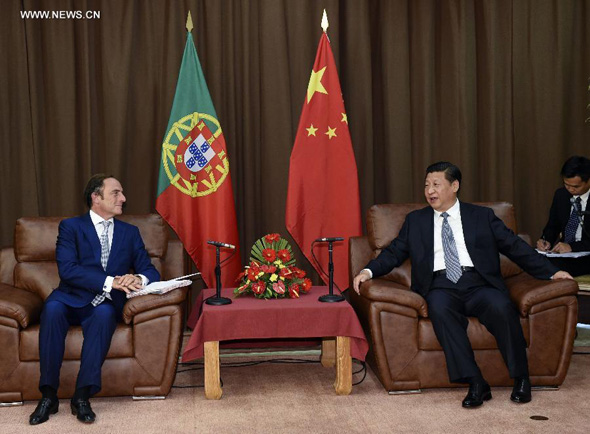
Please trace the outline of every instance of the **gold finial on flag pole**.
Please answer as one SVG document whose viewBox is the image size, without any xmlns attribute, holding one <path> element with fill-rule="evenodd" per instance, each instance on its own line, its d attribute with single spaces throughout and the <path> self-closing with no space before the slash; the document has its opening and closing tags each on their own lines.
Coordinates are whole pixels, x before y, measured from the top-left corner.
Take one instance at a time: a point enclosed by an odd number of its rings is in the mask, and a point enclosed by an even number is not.
<svg viewBox="0 0 590 434">
<path fill-rule="evenodd" d="M 191 32 L 194 26 L 193 27 L 193 23 L 190 11 L 190 9 L 187 16 L 186 27 L 187 31 L 190 32 Z"/>
<path fill-rule="evenodd" d="M 329 26 L 326 10 L 324 8 L 321 24 L 322 30 L 323 28 L 324 33 L 326 33 Z"/>
</svg>

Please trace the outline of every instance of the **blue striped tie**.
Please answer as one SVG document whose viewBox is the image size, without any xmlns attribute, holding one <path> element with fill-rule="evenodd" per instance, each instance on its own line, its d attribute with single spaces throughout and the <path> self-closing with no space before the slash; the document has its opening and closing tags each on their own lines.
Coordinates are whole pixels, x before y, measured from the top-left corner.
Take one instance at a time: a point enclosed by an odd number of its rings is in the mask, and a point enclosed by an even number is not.
<svg viewBox="0 0 590 434">
<path fill-rule="evenodd" d="M 457 249 L 452 230 L 447 219 L 449 215 L 446 211 L 441 214 L 444 220 L 442 225 L 441 234 L 446 270 L 446 277 L 454 283 L 457 283 L 462 275 L 462 271 L 460 263 Z"/>
<path fill-rule="evenodd" d="M 564 233 L 564 242 L 569 244 L 575 241 L 575 235 L 577 231 L 580 221 L 581 201 L 581 197 L 578 196 L 572 203 L 572 208 L 570 216 L 565 228 Z"/>
</svg>

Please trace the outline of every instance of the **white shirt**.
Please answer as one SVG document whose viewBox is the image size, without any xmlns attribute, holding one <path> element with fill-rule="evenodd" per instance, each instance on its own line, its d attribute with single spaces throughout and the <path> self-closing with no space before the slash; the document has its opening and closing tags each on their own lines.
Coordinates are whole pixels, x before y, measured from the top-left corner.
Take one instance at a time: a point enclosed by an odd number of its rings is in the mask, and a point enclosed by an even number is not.
<svg viewBox="0 0 590 434">
<path fill-rule="evenodd" d="M 460 203 L 458 199 L 451 208 L 446 211 L 449 215 L 447 219 L 452 230 L 461 266 L 468 266 L 472 267 L 473 263 L 468 252 L 465 242 L 460 211 Z M 441 212 L 434 210 L 434 264 L 433 271 L 446 269 L 443 250 L 441 233 L 442 229 L 442 224 L 444 219 Z"/>
<path fill-rule="evenodd" d="M 582 195 L 578 196 L 573 196 L 574 200 L 578 198 L 579 197 L 581 198 L 581 202 L 580 204 L 582 213 L 586 210 L 588 201 L 590 194 L 590 190 L 587 191 L 587 192 Z M 582 233 L 583 229 L 581 224 L 578 224 L 578 225 L 575 236 L 575 241 L 581 241 L 582 237 Z M 573 208 L 573 204 L 572 202 L 570 210 L 570 215 Z"/>
<path fill-rule="evenodd" d="M 103 223 L 105 220 L 95 212 L 90 210 L 89 214 L 100 241 L 102 236 L 105 229 Z M 111 218 L 105 221 L 112 222 L 108 227 L 108 239 L 109 247 L 112 248 L 112 245 L 114 233 L 114 218 Z M 109 294 L 112 289 L 112 284 L 114 280 L 114 276 L 107 276 L 103 285 L 103 291 Z M 142 284 L 144 288 L 150 281 L 144 275 L 138 274 L 138 275 L 142 280 Z M 107 297 L 111 297 L 107 295 Z"/>
</svg>

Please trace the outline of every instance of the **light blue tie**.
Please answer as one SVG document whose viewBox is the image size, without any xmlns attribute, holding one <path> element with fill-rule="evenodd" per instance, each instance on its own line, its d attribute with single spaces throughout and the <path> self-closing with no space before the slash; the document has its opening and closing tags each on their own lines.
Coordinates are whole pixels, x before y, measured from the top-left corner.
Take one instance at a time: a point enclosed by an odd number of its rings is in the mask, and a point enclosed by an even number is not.
<svg viewBox="0 0 590 434">
<path fill-rule="evenodd" d="M 447 219 L 449 215 L 446 211 L 441 214 L 444 220 L 442 225 L 441 234 L 445 265 L 446 269 L 446 277 L 454 283 L 457 283 L 462 275 L 462 271 L 460 263 L 457 249 L 452 230 Z"/>
<path fill-rule="evenodd" d="M 100 223 L 102 223 L 103 227 L 103 231 L 100 239 L 101 247 L 101 265 L 106 272 L 106 269 L 110 252 L 110 248 L 108 238 L 108 230 L 111 223 L 110 221 L 104 221 Z M 103 291 L 101 294 L 97 294 L 91 303 L 95 307 L 102 303 L 107 296 L 111 300 L 110 294 Z"/>
</svg>

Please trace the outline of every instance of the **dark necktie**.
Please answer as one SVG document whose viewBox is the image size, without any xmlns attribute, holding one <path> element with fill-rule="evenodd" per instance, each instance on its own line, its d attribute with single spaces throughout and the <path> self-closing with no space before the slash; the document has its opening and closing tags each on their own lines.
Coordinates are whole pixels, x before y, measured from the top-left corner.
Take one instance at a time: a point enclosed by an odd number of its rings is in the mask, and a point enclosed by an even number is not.
<svg viewBox="0 0 590 434">
<path fill-rule="evenodd" d="M 581 202 L 581 198 L 578 196 L 573 202 L 570 216 L 565 228 L 564 233 L 564 242 L 569 244 L 575 241 L 575 237 L 580 221 Z"/>
<path fill-rule="evenodd" d="M 447 219 L 449 215 L 446 211 L 441 214 L 443 218 L 441 233 L 442 242 L 446 271 L 446 277 L 454 283 L 457 283 L 461 276 L 462 272 L 457 249 L 452 230 Z"/>
</svg>

